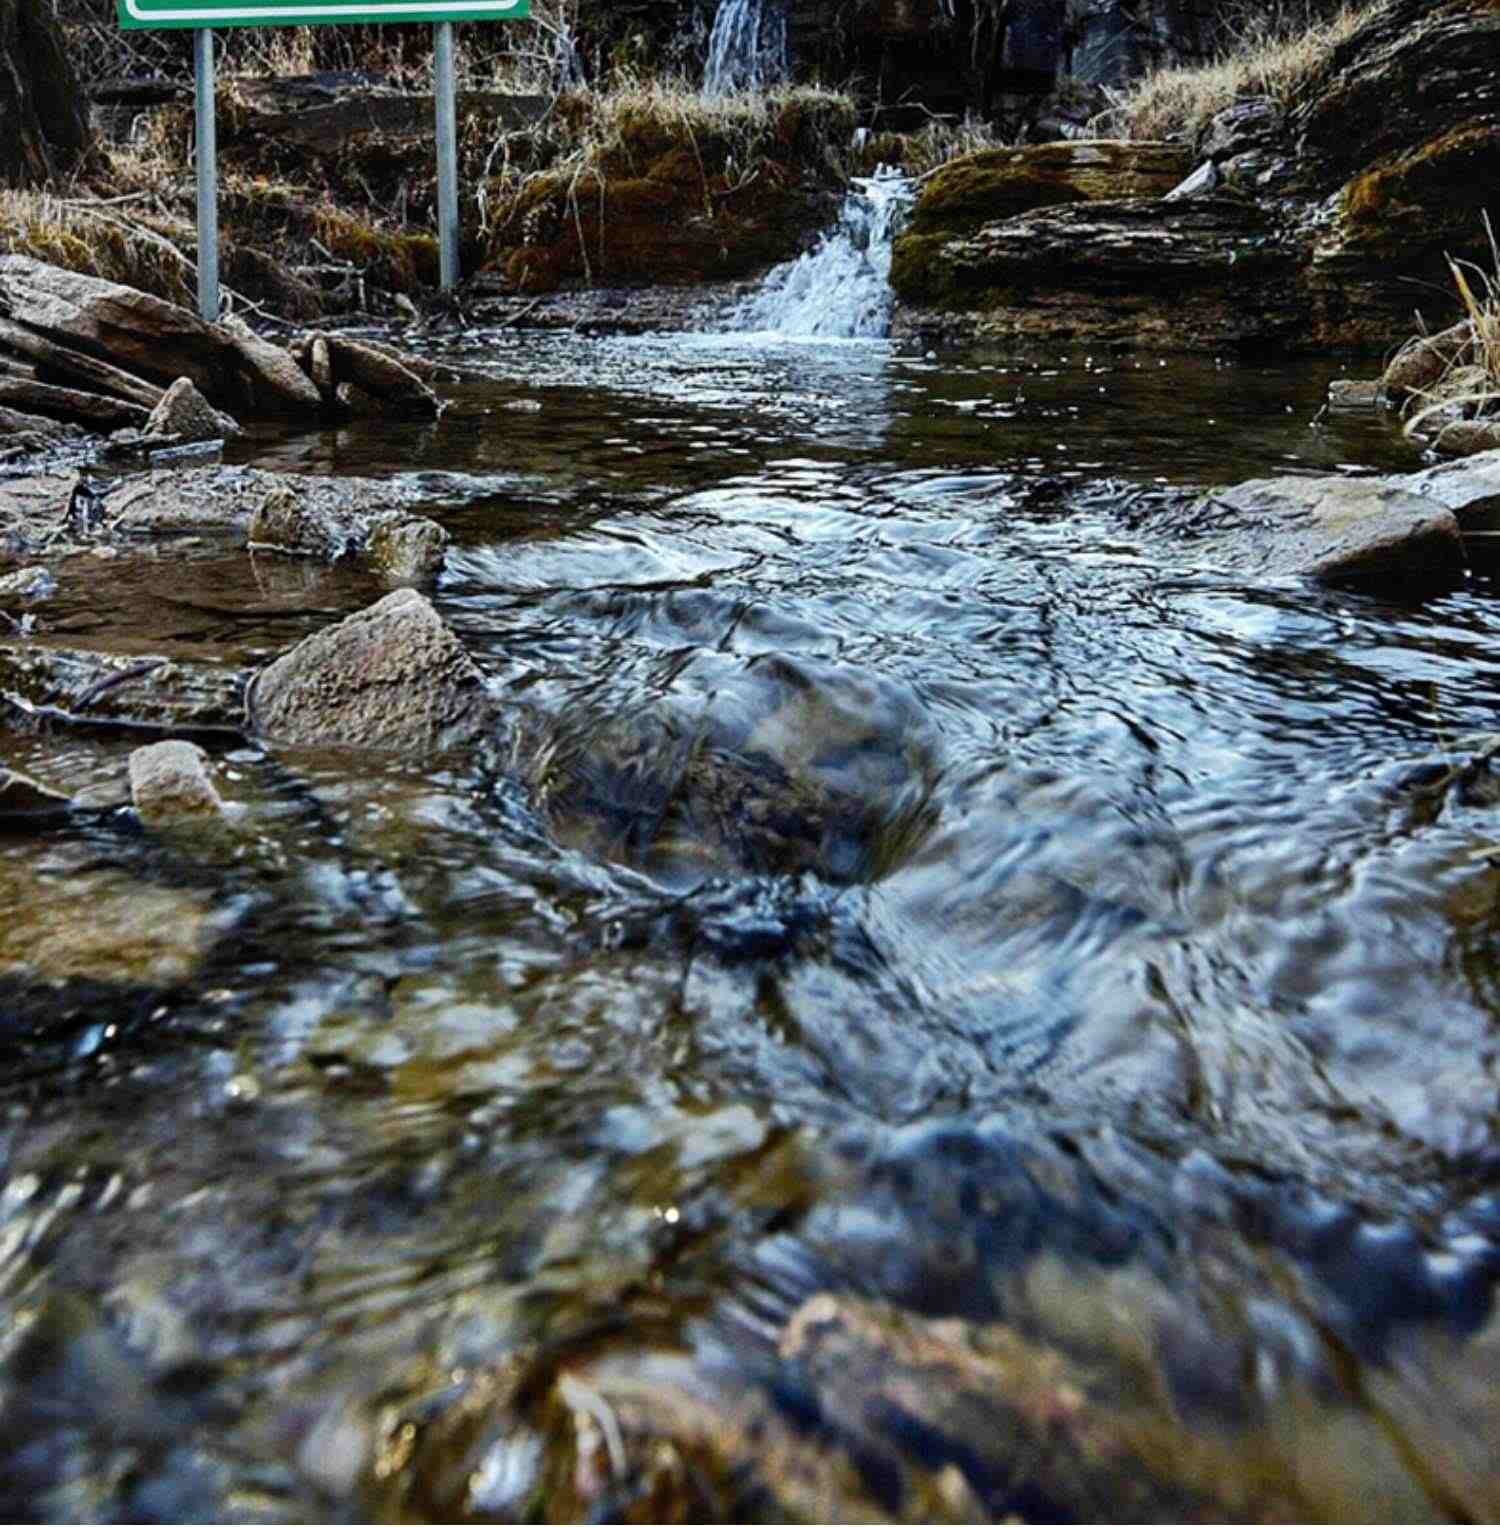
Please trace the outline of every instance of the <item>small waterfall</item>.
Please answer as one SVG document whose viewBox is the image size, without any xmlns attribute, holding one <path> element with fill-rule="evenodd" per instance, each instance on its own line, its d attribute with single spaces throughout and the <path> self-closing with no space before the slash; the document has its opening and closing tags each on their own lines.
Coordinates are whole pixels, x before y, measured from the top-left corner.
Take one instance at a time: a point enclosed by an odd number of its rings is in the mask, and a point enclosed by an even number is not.
<svg viewBox="0 0 1500 1527">
<path fill-rule="evenodd" d="M 777 267 L 768 274 L 760 292 L 745 301 L 732 316 L 731 325 L 735 330 L 767 332 L 796 337 L 855 338 L 884 337 L 889 331 L 892 296 L 889 281 L 893 242 L 911 200 L 910 182 L 898 172 L 881 167 L 872 177 L 854 180 L 834 228 L 824 234 L 815 248 L 796 260 Z"/>
<path fill-rule="evenodd" d="M 703 92 L 711 97 L 737 90 L 758 88 L 783 81 L 788 75 L 787 18 L 783 0 L 720 0 L 708 43 Z"/>
</svg>

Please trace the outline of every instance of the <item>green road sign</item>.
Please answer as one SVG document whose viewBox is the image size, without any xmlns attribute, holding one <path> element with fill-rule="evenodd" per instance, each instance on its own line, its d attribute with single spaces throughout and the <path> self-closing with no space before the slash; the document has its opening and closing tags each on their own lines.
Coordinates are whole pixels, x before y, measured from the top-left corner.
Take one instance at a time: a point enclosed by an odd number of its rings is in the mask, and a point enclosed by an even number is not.
<svg viewBox="0 0 1500 1527">
<path fill-rule="evenodd" d="M 300 0 L 300 4 L 282 0 L 117 0 L 119 24 L 126 29 L 186 28 L 211 29 L 251 26 L 297 26 L 328 23 L 448 22 L 478 20 L 522 19 L 529 14 L 529 0 Z"/>
</svg>

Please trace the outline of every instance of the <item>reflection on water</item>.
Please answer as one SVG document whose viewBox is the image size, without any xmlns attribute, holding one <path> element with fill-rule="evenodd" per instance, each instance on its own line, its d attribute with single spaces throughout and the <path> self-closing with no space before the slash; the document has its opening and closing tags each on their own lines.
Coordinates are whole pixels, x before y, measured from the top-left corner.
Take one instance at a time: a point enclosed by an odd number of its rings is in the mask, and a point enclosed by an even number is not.
<svg viewBox="0 0 1500 1527">
<path fill-rule="evenodd" d="M 0 1084 L 0 1296 L 6 1309 L 0 1497 L 16 1513 L 70 1519 L 878 1517 L 1482 1517 L 1494 1515 L 1497 1040 L 1496 602 L 1486 577 L 1423 603 L 1186 573 L 1128 510 L 1144 491 L 1266 474 L 1415 465 L 1379 419 L 1311 427 L 1326 374 L 1085 356 L 924 360 L 869 343 L 756 347 L 721 339 L 599 340 L 503 333 L 464 342 L 494 383 L 466 385 L 442 426 L 374 425 L 247 446 L 257 462 L 313 472 L 408 473 L 457 541 L 435 600 L 524 722 L 513 755 L 418 764 L 221 746 L 222 783 L 250 824 L 234 846 L 150 835 L 109 804 L 44 830 L 0 831 L 0 887 L 39 924 L 101 926 L 132 898 L 178 935 L 113 975 L 0 934 L 0 1017 L 14 1060 Z M 198 608 L 164 615 L 133 571 L 94 591 L 147 639 L 244 661 L 367 599 L 356 578 L 315 580 L 270 614 L 251 568 L 206 555 L 177 569 Z M 0 734 L 1 758 L 71 791 L 118 781 L 128 740 L 44 731 Z"/>
</svg>

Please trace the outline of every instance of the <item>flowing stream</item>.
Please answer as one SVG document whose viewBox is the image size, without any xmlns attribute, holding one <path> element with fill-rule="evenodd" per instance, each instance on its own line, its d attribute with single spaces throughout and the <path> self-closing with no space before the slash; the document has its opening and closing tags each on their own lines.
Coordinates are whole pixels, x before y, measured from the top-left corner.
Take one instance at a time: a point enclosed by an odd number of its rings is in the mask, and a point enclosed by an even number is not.
<svg viewBox="0 0 1500 1527">
<path fill-rule="evenodd" d="M 1312 421 L 1330 369 L 972 351 L 927 361 L 877 339 L 605 338 L 470 332 L 450 352 L 482 370 L 438 427 L 385 420 L 237 446 L 243 460 L 304 473 L 402 474 L 456 542 L 433 601 L 547 747 L 544 791 L 527 791 L 494 759 L 391 760 L 208 740 L 241 821 L 230 843 L 144 831 L 125 810 L 0 832 L 0 1011 L 9 1053 L 0 1081 L 0 1503 L 22 1520 L 408 1520 L 734 1517 L 1487 1519 L 1500 1510 L 1493 1275 L 1499 1265 L 1500 771 L 1494 757 L 1500 610 L 1489 570 L 1431 596 L 1245 581 L 1196 566 L 1171 521 L 1176 491 L 1278 472 L 1368 472 L 1418 464 L 1382 420 Z M 59 639 L 236 663 L 260 661 L 380 593 L 359 571 L 252 557 L 206 540 L 69 565 L 45 618 Z M 45 727 L 0 729 L 0 759 L 72 792 L 117 782 L 136 736 Z"/>
</svg>

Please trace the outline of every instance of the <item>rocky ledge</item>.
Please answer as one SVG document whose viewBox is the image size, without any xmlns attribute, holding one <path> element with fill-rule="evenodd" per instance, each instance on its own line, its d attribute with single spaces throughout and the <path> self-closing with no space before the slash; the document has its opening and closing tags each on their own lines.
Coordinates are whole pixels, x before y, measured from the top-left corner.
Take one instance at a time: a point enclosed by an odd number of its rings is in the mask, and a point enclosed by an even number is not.
<svg viewBox="0 0 1500 1527">
<path fill-rule="evenodd" d="M 1387 349 L 1412 335 L 1417 310 L 1438 330 L 1460 311 L 1448 259 L 1492 261 L 1483 215 L 1499 211 L 1493 191 L 1500 169 L 1500 9 L 1485 0 L 1391 0 L 1330 55 L 1289 104 L 1241 99 L 1211 120 L 1192 144 L 1073 141 L 971 156 L 943 167 L 926 184 L 895 251 L 892 280 L 898 296 L 897 331 L 918 337 L 1068 339 L 1166 349 L 1313 352 L 1338 347 Z"/>
</svg>

